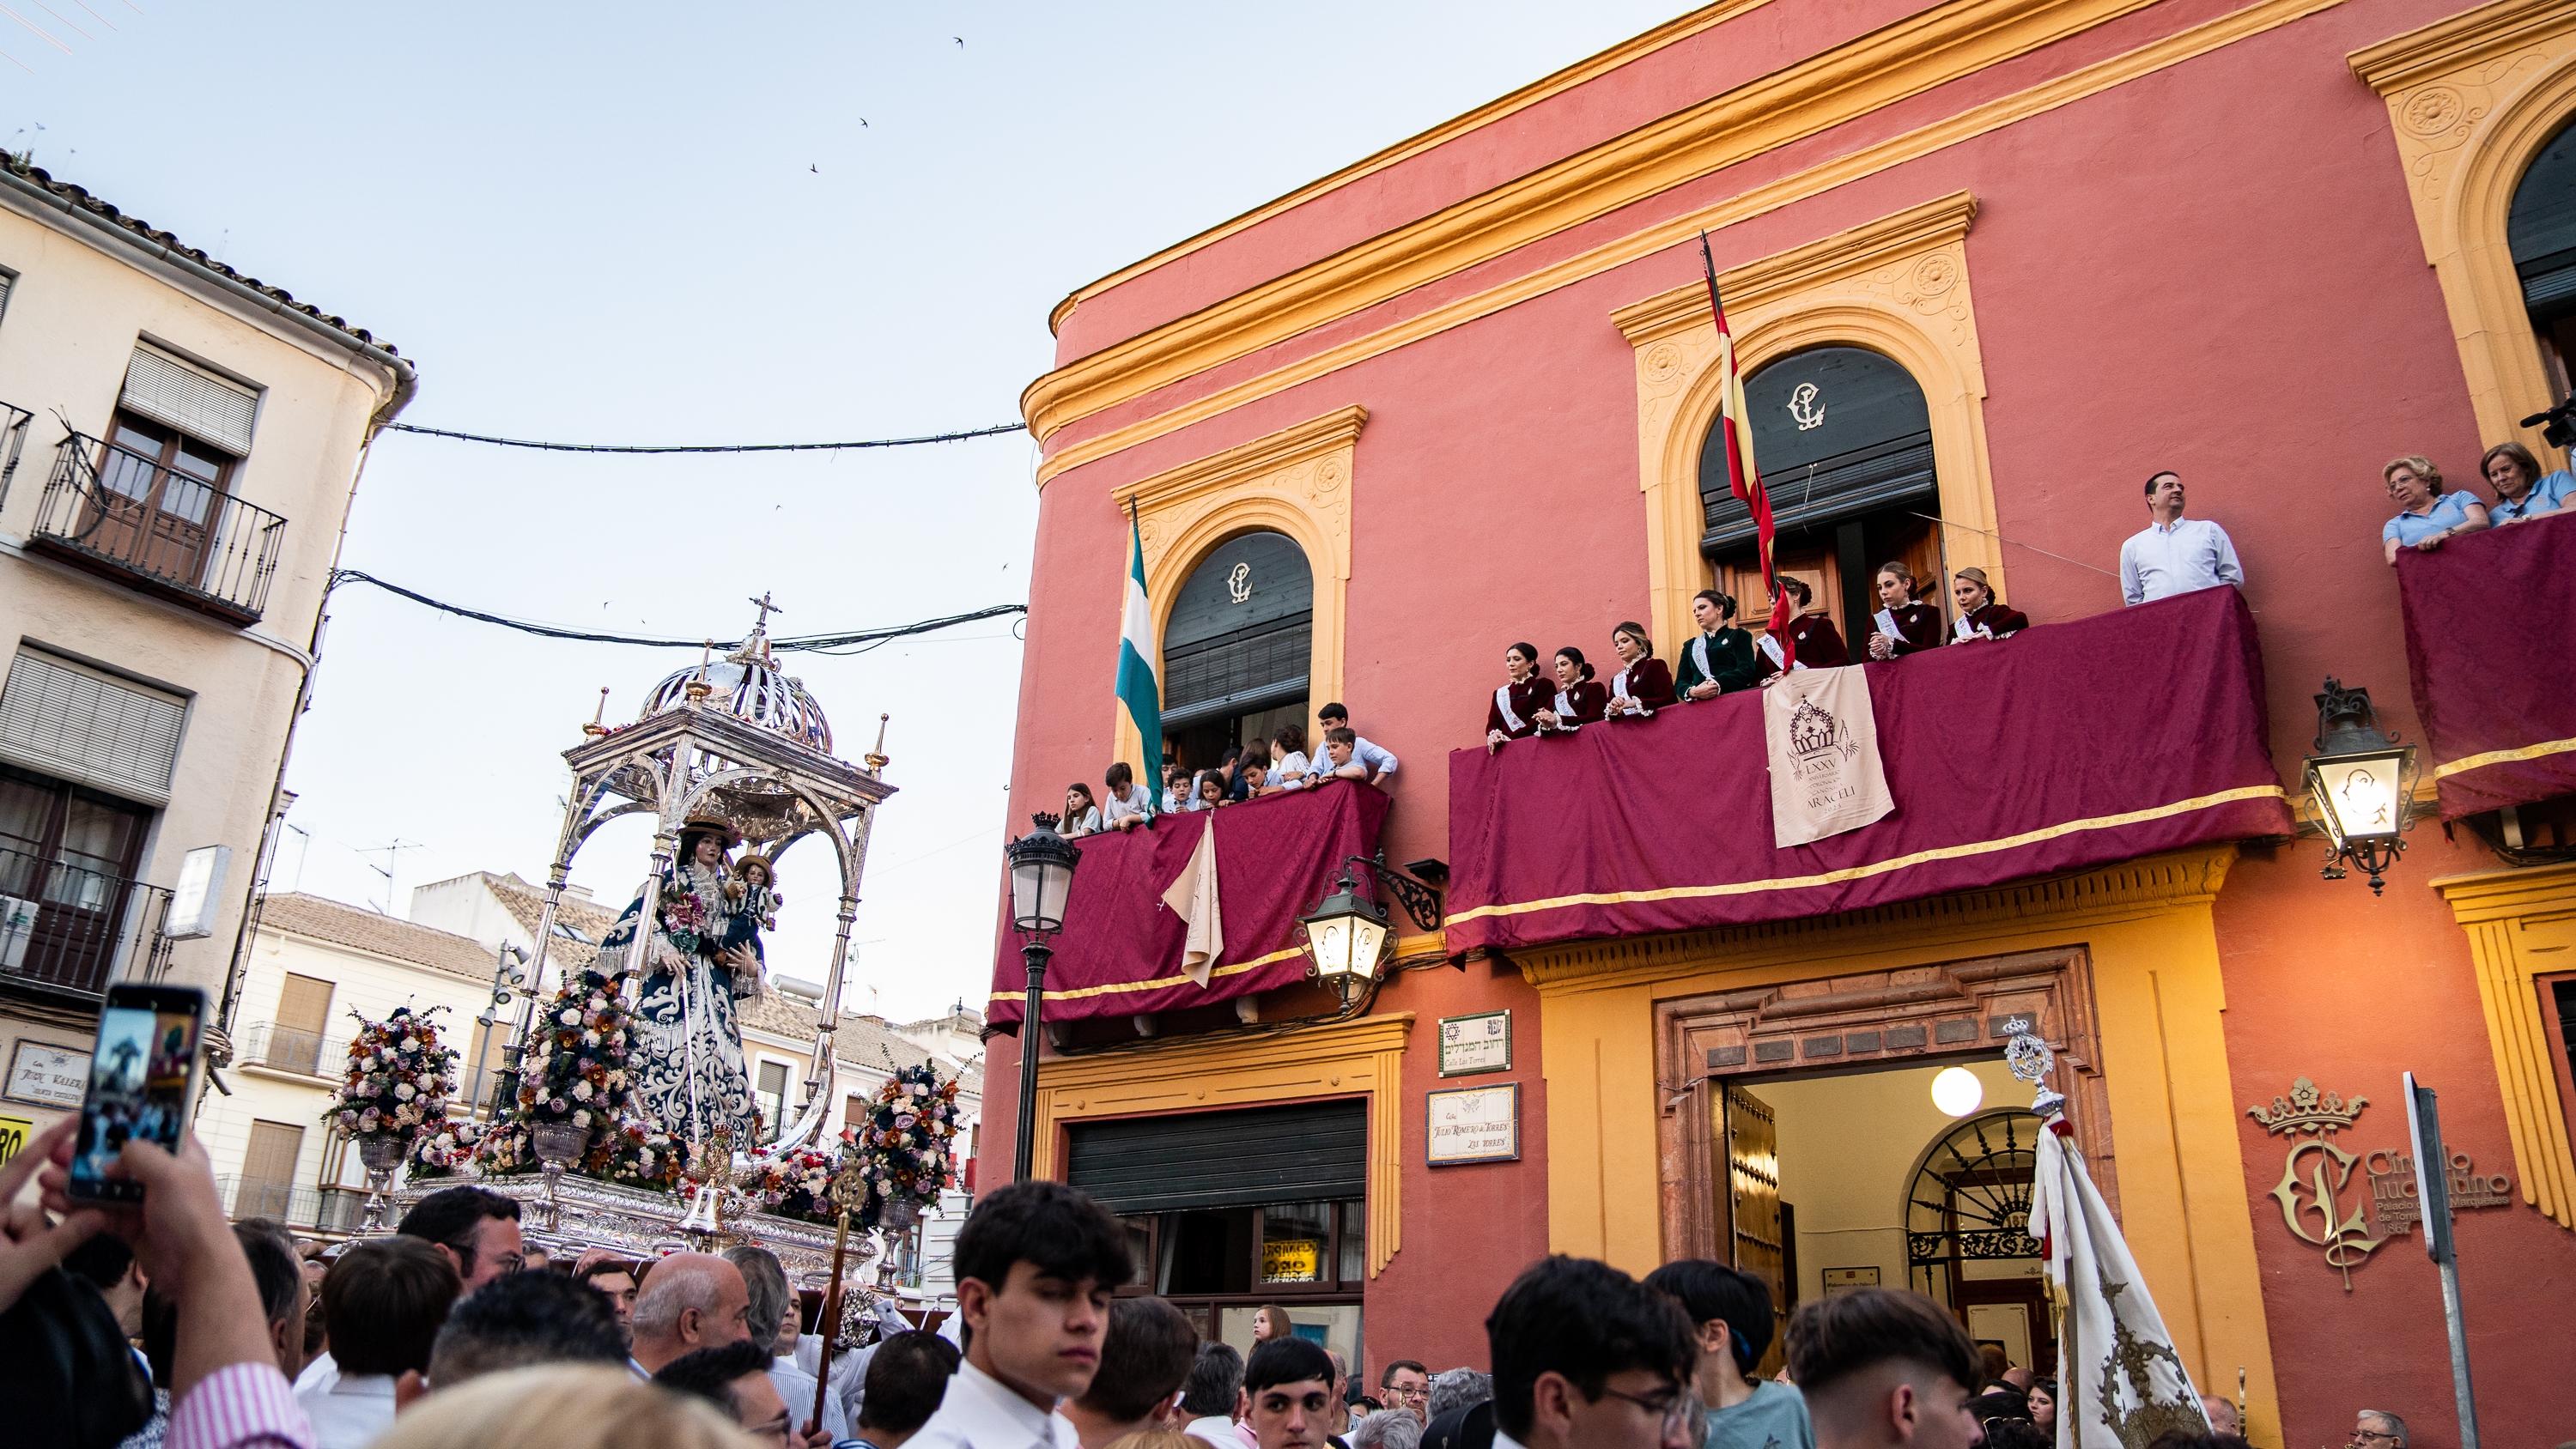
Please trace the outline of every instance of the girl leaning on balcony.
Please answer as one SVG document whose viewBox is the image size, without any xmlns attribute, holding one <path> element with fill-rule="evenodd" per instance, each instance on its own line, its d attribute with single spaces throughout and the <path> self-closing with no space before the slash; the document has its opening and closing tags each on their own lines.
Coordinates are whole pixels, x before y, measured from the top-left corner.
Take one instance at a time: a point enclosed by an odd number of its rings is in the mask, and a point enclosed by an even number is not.
<svg viewBox="0 0 2576 1449">
<path fill-rule="evenodd" d="M 1538 655 L 1534 646 L 1522 641 L 1507 648 L 1505 658 L 1508 682 L 1494 691 L 1489 708 L 1487 742 L 1490 754 L 1509 740 L 1528 737 L 1538 729 L 1534 719 L 1540 708 L 1552 698 L 1553 690 L 1537 673 Z"/>
<path fill-rule="evenodd" d="M 1609 700 L 1609 689 L 1596 681 L 1594 668 L 1585 659 L 1578 647 L 1566 646 L 1555 653 L 1553 667 L 1558 684 L 1548 704 L 1534 714 L 1541 733 L 1572 734 L 1582 725 L 1603 719 Z"/>
<path fill-rule="evenodd" d="M 1917 581 L 1909 566 L 1899 560 L 1883 564 L 1875 577 L 1875 589 L 1882 607 L 1873 616 L 1874 631 L 1868 636 L 1866 647 L 1870 660 L 1892 660 L 1943 644 L 1939 610 L 1914 600 Z"/>
<path fill-rule="evenodd" d="M 1634 621 L 1624 621 L 1613 630 L 1612 645 L 1623 666 L 1610 683 L 1605 718 L 1649 718 L 1654 710 L 1675 705 L 1677 698 L 1672 675 L 1665 663 L 1655 656 L 1653 647 L 1643 627 Z"/>
<path fill-rule="evenodd" d="M 1956 571 L 1953 577 L 1953 596 L 1957 611 L 1950 643 L 1957 644 L 2002 639 L 2030 626 L 2027 616 L 2004 605 L 1995 595 L 1987 576 L 1981 568 L 1967 567 Z"/>
<path fill-rule="evenodd" d="M 2383 528 L 2383 559 L 2393 567 L 2402 547 L 2434 552 L 2449 538 L 2486 529 L 2492 525 L 2483 503 L 2463 490 L 2446 490 L 2439 470 L 2422 455 L 2411 455 L 2390 461 L 2382 470 L 2388 496 L 2401 510 Z"/>
</svg>

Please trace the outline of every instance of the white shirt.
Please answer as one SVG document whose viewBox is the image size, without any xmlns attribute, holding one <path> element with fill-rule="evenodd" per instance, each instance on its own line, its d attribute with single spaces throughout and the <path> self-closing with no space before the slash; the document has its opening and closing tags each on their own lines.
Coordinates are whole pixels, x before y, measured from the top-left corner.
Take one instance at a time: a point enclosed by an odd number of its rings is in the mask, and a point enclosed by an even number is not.
<svg viewBox="0 0 2576 1449">
<path fill-rule="evenodd" d="M 948 1384 L 940 1407 L 906 1446 L 919 1445 L 921 1449 L 1079 1449 L 1079 1436 L 1072 1422 L 1057 1414 L 1041 1409 L 971 1363 L 963 1362 Z"/>
<path fill-rule="evenodd" d="M 1113 827 L 1118 821 L 1131 816 L 1150 818 L 1153 813 L 1150 798 L 1142 787 L 1131 783 L 1126 796 L 1111 795 L 1105 808 L 1102 825 Z"/>
<path fill-rule="evenodd" d="M 1358 737 L 1353 747 L 1352 754 L 1353 761 L 1374 770 L 1375 777 L 1380 778 L 1391 775 L 1397 771 L 1399 762 L 1396 756 L 1363 737 Z"/>
<path fill-rule="evenodd" d="M 326 1391 L 336 1382 L 339 1376 L 334 1356 L 327 1349 L 309 1361 L 294 1382 L 293 1389 L 298 1395 L 310 1391 Z"/>
<path fill-rule="evenodd" d="M 336 1374 L 333 1382 L 326 1388 L 299 1390 L 295 1399 L 313 1428 L 317 1449 L 363 1449 L 391 1426 L 395 1414 L 394 1377 L 382 1374 L 362 1375 Z"/>
<path fill-rule="evenodd" d="M 2120 556 L 2120 574 L 2125 604 L 2133 606 L 2226 583 L 2242 589 L 2245 577 L 2230 538 L 2220 526 L 2207 520 L 2180 518 L 2170 525 L 2154 524 L 2123 543 Z"/>
<path fill-rule="evenodd" d="M 768 1375 L 789 1409 L 793 1427 L 799 1435 L 813 1413 L 817 1384 L 812 1374 L 800 1368 L 792 1357 L 775 1357 Z M 848 1423 L 838 1394 L 827 1394 L 824 1400 L 821 1425 L 835 1441 L 850 1437 Z"/>
<path fill-rule="evenodd" d="M 1195 1419 L 1184 1427 L 1183 1433 L 1217 1449 L 1239 1449 L 1240 1439 L 1233 1421 L 1227 1416 L 1217 1415 Z"/>
<path fill-rule="evenodd" d="M 1266 783 L 1273 786 L 1286 785 L 1292 786 L 1311 769 L 1309 759 L 1301 752 L 1292 751 L 1273 763 L 1266 776 Z"/>
</svg>

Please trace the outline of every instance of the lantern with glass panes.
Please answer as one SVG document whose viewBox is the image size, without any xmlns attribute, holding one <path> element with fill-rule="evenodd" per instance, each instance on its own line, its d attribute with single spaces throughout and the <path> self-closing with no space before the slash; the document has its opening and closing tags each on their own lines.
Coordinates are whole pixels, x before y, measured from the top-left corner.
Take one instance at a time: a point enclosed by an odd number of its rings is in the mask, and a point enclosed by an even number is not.
<svg viewBox="0 0 2576 1449">
<path fill-rule="evenodd" d="M 2315 699 L 2319 709 L 2319 733 L 2305 765 L 2304 784 L 2330 847 L 2322 875 L 2329 881 L 2346 877 L 2346 860 L 2366 871 L 2374 896 L 2383 892 L 2383 876 L 2406 848 L 2401 836 L 2410 823 L 2409 808 L 2418 776 L 2415 748 L 2380 729 L 2366 688 L 2345 689 L 2331 676 Z"/>
<path fill-rule="evenodd" d="M 1063 927 L 1072 875 L 1080 860 L 1080 850 L 1056 831 L 1058 816 L 1042 813 L 1032 816 L 1035 830 L 1010 842 L 1006 848 L 1011 880 L 1013 926 L 1022 936 L 1027 978 L 1020 1039 L 1019 1115 L 1015 1145 L 1015 1182 L 1030 1178 L 1034 1139 L 1032 1133 L 1041 1042 L 1044 971 L 1052 952 L 1050 938 Z"/>
<path fill-rule="evenodd" d="M 1297 920 L 1301 946 L 1308 959 L 1307 979 L 1334 990 L 1346 1012 L 1376 981 L 1380 966 L 1389 952 L 1394 935 L 1387 907 L 1360 892 L 1353 867 L 1364 868 L 1401 903 L 1420 931 L 1437 931 L 1442 920 L 1437 894 L 1428 886 L 1387 866 L 1382 855 L 1375 857 L 1347 856 L 1333 890 L 1307 915 Z"/>
</svg>

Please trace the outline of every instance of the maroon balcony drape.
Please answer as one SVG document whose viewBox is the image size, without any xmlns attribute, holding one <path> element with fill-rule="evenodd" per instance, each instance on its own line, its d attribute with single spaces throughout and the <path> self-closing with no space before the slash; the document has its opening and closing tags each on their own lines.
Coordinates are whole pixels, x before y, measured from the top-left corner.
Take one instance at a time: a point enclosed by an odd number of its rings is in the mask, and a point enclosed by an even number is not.
<svg viewBox="0 0 2576 1449">
<path fill-rule="evenodd" d="M 1293 983 L 1306 973 L 1293 922 L 1323 899 L 1346 856 L 1374 854 L 1390 800 L 1374 786 L 1337 780 L 1317 790 L 1293 792 L 1203 812 L 1165 816 L 1135 831 L 1083 837 L 1076 842 L 1082 853 L 1046 980 L 1048 1020 L 1151 1013 L 1219 1002 Z M 1218 886 L 1226 942 L 1203 989 L 1181 974 L 1180 959 L 1186 925 L 1160 898 L 1187 866 L 1204 830 L 1217 831 Z M 988 1020 L 1013 1024 L 1022 1018 L 1026 977 L 1019 939 L 1005 924 L 995 962 Z"/>
<path fill-rule="evenodd" d="M 1578 735 L 1451 754 L 1448 951 L 1695 929 L 1838 912 L 2102 864 L 2210 841 L 2291 834 L 2293 822 L 2268 752 L 2262 669 L 2252 617 L 2235 589 L 2223 587 L 2071 623 L 2033 628 L 2008 640 L 1945 648 L 1866 667 L 1894 814 L 1862 828 L 1789 849 L 1774 849 L 1760 693 L 1748 692 L 1660 711 L 1653 719 L 1586 725 Z"/>
<path fill-rule="evenodd" d="M 2568 633 L 2576 618 L 2576 513 L 2564 512 L 2447 541 L 2436 553 L 2401 550 L 2398 569 L 2414 703 L 2426 736 L 2422 766 L 2436 781 L 2444 820 L 2576 793 L 2576 647 Z"/>
</svg>

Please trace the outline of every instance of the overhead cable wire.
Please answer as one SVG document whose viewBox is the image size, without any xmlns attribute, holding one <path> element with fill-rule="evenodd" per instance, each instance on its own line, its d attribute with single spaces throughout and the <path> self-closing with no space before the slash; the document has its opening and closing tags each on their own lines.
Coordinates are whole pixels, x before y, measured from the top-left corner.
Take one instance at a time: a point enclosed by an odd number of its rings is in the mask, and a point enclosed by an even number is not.
<svg viewBox="0 0 2576 1449">
<path fill-rule="evenodd" d="M 386 425 L 389 430 L 513 448 L 563 452 L 617 454 L 705 454 L 865 450 L 962 441 L 1026 431 L 1026 424 L 1016 423 L 932 435 L 859 441 L 804 443 L 771 443 L 708 445 L 624 445 L 580 444 L 512 439 L 395 422 Z"/>
<path fill-rule="evenodd" d="M 698 649 L 708 645 L 704 638 L 695 639 L 614 635 L 549 626 L 467 608 L 441 601 L 352 568 L 333 572 L 331 588 L 350 582 L 364 583 L 444 613 L 543 637 L 570 641 L 661 648 Z M 773 652 L 813 652 L 831 655 L 848 655 L 866 652 L 892 640 L 1001 616 L 1027 613 L 1025 604 L 1003 604 L 965 613 L 881 629 L 775 638 L 768 640 Z M 716 641 L 720 648 L 734 649 L 742 640 Z"/>
</svg>

